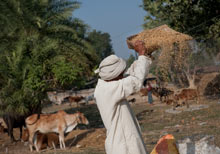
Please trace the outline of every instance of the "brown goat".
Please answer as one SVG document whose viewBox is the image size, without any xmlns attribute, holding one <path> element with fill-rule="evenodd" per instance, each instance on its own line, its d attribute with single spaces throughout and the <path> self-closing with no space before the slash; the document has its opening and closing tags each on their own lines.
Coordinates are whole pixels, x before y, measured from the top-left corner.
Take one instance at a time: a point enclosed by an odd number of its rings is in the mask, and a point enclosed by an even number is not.
<svg viewBox="0 0 220 154">
<path fill-rule="evenodd" d="M 39 131 L 40 132 L 45 134 L 48 133 L 54 132 L 59 134 L 59 138 L 60 146 L 61 149 L 65 149 L 64 134 L 65 133 L 67 133 L 71 131 L 79 124 L 84 124 L 88 125 L 89 123 L 87 119 L 84 115 L 84 114 L 79 112 L 72 114 L 67 114 L 65 111 L 61 110 L 56 113 L 52 114 L 34 114 L 28 117 L 25 121 L 27 128 L 29 132 L 29 136 L 30 148 L 31 152 L 33 150 L 33 146 L 35 146 L 36 150 L 39 151 L 38 147 L 37 146 L 33 144 L 33 140 L 35 133 Z"/>
<path fill-rule="evenodd" d="M 50 148 L 54 148 L 55 150 L 57 144 L 58 145 L 59 143 L 59 138 L 57 134 L 55 133 L 51 133 L 43 134 L 39 132 L 38 131 L 35 135 L 33 143 L 34 141 L 34 143 L 38 148 L 40 150 L 44 149 L 48 147 Z M 28 141 L 29 137 L 29 133 L 28 129 L 23 129 L 22 138 L 23 141 Z"/>
<path fill-rule="evenodd" d="M 197 89 L 182 89 L 182 90 L 178 95 L 177 93 L 174 97 L 174 103 L 175 101 L 174 105 L 179 105 L 186 104 L 188 109 L 189 106 L 188 100 L 189 102 L 189 100 L 193 100 L 196 99 L 196 102 L 199 103 L 200 101 L 199 93 Z"/>
<path fill-rule="evenodd" d="M 70 96 L 69 95 L 68 100 L 70 104 L 71 105 L 74 101 L 77 105 L 78 108 L 78 103 L 85 98 L 82 96 Z"/>
</svg>

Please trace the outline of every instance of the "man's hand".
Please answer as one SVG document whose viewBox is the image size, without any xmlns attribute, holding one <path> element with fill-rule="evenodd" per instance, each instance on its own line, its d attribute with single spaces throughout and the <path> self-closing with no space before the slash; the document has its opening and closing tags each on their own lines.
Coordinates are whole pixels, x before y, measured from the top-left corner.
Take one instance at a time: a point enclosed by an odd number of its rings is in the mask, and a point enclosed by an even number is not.
<svg viewBox="0 0 220 154">
<path fill-rule="evenodd" d="M 153 60 L 154 60 L 154 58 L 151 54 L 151 52 L 148 52 L 147 48 L 145 47 L 145 43 L 142 41 L 139 40 L 135 42 L 134 45 L 134 50 L 139 53 L 139 57 L 140 55 L 144 55 L 147 56 Z"/>
<path fill-rule="evenodd" d="M 138 55 L 145 55 L 145 53 L 147 50 L 145 46 L 145 43 L 143 41 L 139 41 L 139 40 L 135 42 L 134 45 L 134 50 L 140 54 Z"/>
</svg>

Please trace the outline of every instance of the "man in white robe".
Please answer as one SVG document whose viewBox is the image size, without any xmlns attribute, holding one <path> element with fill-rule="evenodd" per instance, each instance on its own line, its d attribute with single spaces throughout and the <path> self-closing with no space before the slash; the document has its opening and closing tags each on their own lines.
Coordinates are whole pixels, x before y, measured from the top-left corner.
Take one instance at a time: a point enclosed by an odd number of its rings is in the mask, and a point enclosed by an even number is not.
<svg viewBox="0 0 220 154">
<path fill-rule="evenodd" d="M 131 94 L 139 91 L 142 86 L 144 80 L 149 70 L 149 66 L 151 63 L 151 58 L 145 55 L 146 49 L 143 42 L 139 41 L 135 43 L 135 51 L 139 53 L 139 57 L 131 66 L 126 73 L 129 76 L 123 77 L 124 72 L 126 67 L 126 62 L 122 59 L 114 55 L 109 56 L 100 63 L 99 68 L 94 72 L 99 73 L 100 78 L 95 89 L 94 96 L 105 127 L 107 130 L 107 137 L 105 143 L 105 149 L 107 154 L 148 154 L 141 134 L 140 126 L 129 104 L 126 99 Z"/>
</svg>

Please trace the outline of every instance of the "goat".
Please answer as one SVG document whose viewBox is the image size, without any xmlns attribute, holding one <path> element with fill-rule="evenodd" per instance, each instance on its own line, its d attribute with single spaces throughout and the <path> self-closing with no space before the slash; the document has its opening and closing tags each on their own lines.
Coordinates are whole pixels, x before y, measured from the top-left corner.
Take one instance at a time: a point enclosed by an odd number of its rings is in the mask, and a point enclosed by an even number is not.
<svg viewBox="0 0 220 154">
<path fill-rule="evenodd" d="M 13 133 L 13 128 L 20 128 L 20 139 L 21 141 L 22 133 L 22 127 L 25 126 L 25 116 L 18 115 L 14 115 L 9 113 L 5 113 L 3 116 L 3 119 L 7 126 L 8 131 L 6 132 L 8 132 L 8 136 L 10 136 L 11 140 L 11 142 L 14 142 L 15 140 Z"/>
<path fill-rule="evenodd" d="M 141 88 L 140 91 L 140 96 L 147 96 L 148 94 L 147 88 Z"/>
<path fill-rule="evenodd" d="M 43 134 L 39 132 L 37 132 L 34 137 L 34 141 L 33 141 L 36 146 L 37 146 L 39 150 L 49 147 L 51 148 L 52 146 L 55 150 L 56 148 L 56 144 L 57 146 L 59 142 L 59 138 L 57 134 L 55 133 L 51 133 Z M 29 137 L 29 133 L 28 129 L 24 128 L 23 131 L 22 140 L 24 141 L 28 141 Z"/>
<path fill-rule="evenodd" d="M 154 95 L 157 97 L 159 97 L 161 102 L 163 102 L 163 97 L 165 102 L 166 102 L 169 96 L 173 94 L 174 94 L 174 92 L 166 88 L 162 88 L 164 87 L 160 88 L 153 88 L 152 93 Z"/>
<path fill-rule="evenodd" d="M 41 105 L 40 102 L 37 106 L 33 107 L 29 107 L 29 111 L 23 115 L 19 114 L 20 113 L 15 113 L 11 112 L 5 113 L 3 115 L 3 119 L 7 127 L 8 136 L 11 138 L 11 142 L 14 142 L 15 140 L 13 133 L 13 129 L 16 128 L 20 128 L 20 141 L 22 137 L 22 127 L 26 126 L 25 125 L 25 118 L 34 113 L 40 113 L 42 108 L 41 109 Z"/>
<path fill-rule="evenodd" d="M 78 108 L 78 103 L 85 98 L 82 96 L 69 96 L 66 98 L 68 98 L 70 105 L 74 102 L 76 102 Z"/>
<path fill-rule="evenodd" d="M 65 111 L 61 110 L 56 113 L 52 114 L 34 114 L 26 118 L 25 122 L 28 130 L 29 132 L 29 136 L 30 150 L 33 151 L 33 146 L 35 146 L 36 150 L 39 151 L 38 146 L 37 148 L 36 144 L 33 144 L 33 138 L 36 132 L 38 131 L 41 133 L 47 133 L 54 132 L 59 134 L 59 138 L 60 148 L 62 149 L 64 148 L 65 150 L 64 133 L 66 133 L 71 131 L 79 124 L 84 124 L 88 125 L 89 123 L 87 119 L 84 115 L 83 113 L 78 112 L 74 114 L 67 114 Z"/>
<path fill-rule="evenodd" d="M 196 102 L 199 103 L 200 101 L 199 93 L 197 89 L 182 89 L 182 90 L 179 94 L 175 94 L 174 97 L 174 106 L 176 106 L 186 104 L 188 109 L 189 106 L 188 100 L 190 100 L 196 99 Z"/>
</svg>

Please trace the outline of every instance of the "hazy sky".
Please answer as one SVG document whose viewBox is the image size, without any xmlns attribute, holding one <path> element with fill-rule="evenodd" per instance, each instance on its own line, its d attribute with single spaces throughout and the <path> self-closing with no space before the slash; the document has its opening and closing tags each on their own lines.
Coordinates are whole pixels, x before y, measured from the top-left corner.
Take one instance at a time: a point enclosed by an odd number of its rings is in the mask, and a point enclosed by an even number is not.
<svg viewBox="0 0 220 154">
<path fill-rule="evenodd" d="M 141 26 L 144 22 L 144 17 L 146 13 L 143 9 L 138 6 L 142 4 L 142 0 L 77 0 L 82 3 L 80 9 L 76 10 L 73 15 L 81 19 L 93 29 L 99 30 L 103 32 L 108 32 L 111 36 L 113 48 L 117 56 L 127 59 L 129 55 L 135 52 L 132 50 L 128 49 L 126 42 L 126 38 L 131 35 L 138 33 L 142 30 L 142 26 Z"/>
</svg>

